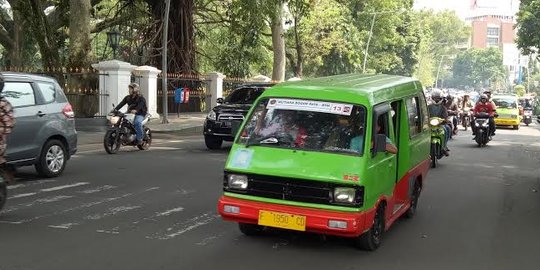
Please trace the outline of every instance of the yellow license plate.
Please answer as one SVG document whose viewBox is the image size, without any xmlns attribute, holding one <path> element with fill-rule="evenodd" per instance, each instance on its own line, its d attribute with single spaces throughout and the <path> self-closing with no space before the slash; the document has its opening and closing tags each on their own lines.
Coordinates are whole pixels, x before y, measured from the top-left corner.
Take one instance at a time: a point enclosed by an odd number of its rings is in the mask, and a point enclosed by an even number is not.
<svg viewBox="0 0 540 270">
<path fill-rule="evenodd" d="M 264 226 L 274 227 L 278 228 L 295 230 L 300 231 L 305 231 L 306 220 L 305 216 L 296 215 L 284 213 L 268 211 L 260 210 L 259 215 L 258 224 Z"/>
</svg>

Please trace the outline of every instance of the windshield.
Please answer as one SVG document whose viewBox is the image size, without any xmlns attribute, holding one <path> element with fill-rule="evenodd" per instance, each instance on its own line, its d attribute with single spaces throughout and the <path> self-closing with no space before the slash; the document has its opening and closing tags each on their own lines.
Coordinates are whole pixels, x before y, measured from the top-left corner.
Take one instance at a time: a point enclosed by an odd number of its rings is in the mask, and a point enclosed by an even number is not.
<svg viewBox="0 0 540 270">
<path fill-rule="evenodd" d="M 288 99 L 271 98 L 262 100 L 257 106 L 248 120 L 244 130 L 242 131 L 239 143 L 244 143 L 248 145 L 261 145 L 308 150 L 357 154 L 362 154 L 364 147 L 365 111 L 363 107 L 354 105 L 310 100 Z"/>
<path fill-rule="evenodd" d="M 515 98 L 510 98 L 510 97 L 508 98 L 493 98 L 493 101 L 497 107 L 503 108 L 507 108 L 516 109 L 517 107 L 517 103 Z"/>
<path fill-rule="evenodd" d="M 237 89 L 230 94 L 224 101 L 224 103 L 229 104 L 252 104 L 262 93 L 265 89 L 263 88 L 239 88 L 241 89 Z"/>
</svg>

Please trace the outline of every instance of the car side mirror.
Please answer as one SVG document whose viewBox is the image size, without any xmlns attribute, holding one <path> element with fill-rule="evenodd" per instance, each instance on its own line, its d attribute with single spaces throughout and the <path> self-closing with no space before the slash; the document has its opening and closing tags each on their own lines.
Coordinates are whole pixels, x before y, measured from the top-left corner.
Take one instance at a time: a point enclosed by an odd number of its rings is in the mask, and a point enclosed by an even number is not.
<svg viewBox="0 0 540 270">
<path fill-rule="evenodd" d="M 231 126 L 231 133 L 235 138 L 236 136 L 236 135 L 238 131 L 239 130 L 242 123 L 241 121 L 232 121 Z"/>
<path fill-rule="evenodd" d="M 377 134 L 376 139 L 376 147 L 375 152 L 377 153 L 382 152 L 386 152 L 386 135 L 382 134 Z"/>
<path fill-rule="evenodd" d="M 224 103 L 224 99 L 222 98 L 217 98 L 216 102 L 219 104 L 220 104 Z"/>
</svg>

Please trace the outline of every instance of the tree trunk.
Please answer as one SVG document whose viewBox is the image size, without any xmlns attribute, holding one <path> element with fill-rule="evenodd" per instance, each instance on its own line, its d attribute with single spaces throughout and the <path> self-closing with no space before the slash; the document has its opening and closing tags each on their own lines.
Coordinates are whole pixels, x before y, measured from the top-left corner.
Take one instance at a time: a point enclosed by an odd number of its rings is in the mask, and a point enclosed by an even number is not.
<svg viewBox="0 0 540 270">
<path fill-rule="evenodd" d="M 91 0 L 70 0 L 70 12 L 69 31 L 70 35 L 69 52 L 69 66 L 76 68 L 88 68 L 92 61 L 90 30 L 91 4 Z"/>
<path fill-rule="evenodd" d="M 272 36 L 273 54 L 274 52 L 273 61 L 273 65 L 272 80 L 280 82 L 284 80 L 285 74 L 286 57 L 285 52 L 285 45 L 283 24 L 282 19 L 284 7 L 284 3 L 279 0 L 276 6 L 275 13 L 272 17 L 271 28 Z"/>
<path fill-rule="evenodd" d="M 296 63 L 294 71 L 295 75 L 295 77 L 301 78 L 303 75 L 303 49 L 302 44 L 299 37 L 298 31 L 299 19 L 295 18 L 295 23 L 294 30 L 297 56 Z"/>
<path fill-rule="evenodd" d="M 171 0 L 168 34 L 168 72 L 175 73 L 192 74 L 196 73 L 197 68 L 195 59 L 196 57 L 193 15 L 194 17 L 194 0 Z M 164 1 L 158 0 L 146 0 L 150 7 L 155 20 L 159 23 L 155 26 L 159 29 L 163 22 L 163 15 L 165 6 Z M 161 40 L 162 34 L 156 29 L 157 38 L 154 46 L 157 48 L 162 48 Z M 152 61 L 154 65 L 161 66 L 161 55 L 156 55 Z"/>
</svg>

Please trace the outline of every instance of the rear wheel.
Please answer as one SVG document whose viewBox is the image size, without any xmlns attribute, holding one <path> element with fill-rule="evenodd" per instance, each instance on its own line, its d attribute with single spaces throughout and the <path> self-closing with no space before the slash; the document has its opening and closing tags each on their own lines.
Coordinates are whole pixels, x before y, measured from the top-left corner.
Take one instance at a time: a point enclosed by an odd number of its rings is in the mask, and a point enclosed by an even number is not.
<svg viewBox="0 0 540 270">
<path fill-rule="evenodd" d="M 148 127 L 144 127 L 144 137 L 142 145 L 137 145 L 137 147 L 141 150 L 146 150 L 151 146 L 152 140 L 152 135 L 151 131 Z"/>
<path fill-rule="evenodd" d="M 373 251 L 377 249 L 381 244 L 385 228 L 385 208 L 384 204 L 380 204 L 377 210 L 374 218 L 372 227 L 366 232 L 357 238 L 355 243 L 356 247 L 365 250 L 369 251 Z"/>
<path fill-rule="evenodd" d="M 221 148 L 223 141 L 221 138 L 215 136 L 209 135 L 205 135 L 205 143 L 208 149 L 214 150 L 219 149 Z"/>
<path fill-rule="evenodd" d="M 421 188 L 420 185 L 418 181 L 416 181 L 414 187 L 411 197 L 410 207 L 409 208 L 405 214 L 405 217 L 410 219 L 411 218 L 416 214 L 418 201 L 421 192 Z"/>
<path fill-rule="evenodd" d="M 36 163 L 35 167 L 38 173 L 42 176 L 50 178 L 58 176 L 62 173 L 65 168 L 67 161 L 67 152 L 64 145 L 61 141 L 52 139 L 46 142 L 43 147 L 37 164 Z"/>
<path fill-rule="evenodd" d="M 104 148 L 108 154 L 116 154 L 118 151 L 121 145 L 118 131 L 115 129 L 110 129 L 109 131 L 108 129 L 104 137 L 104 143 L 103 141 Z"/>
<path fill-rule="evenodd" d="M 7 196 L 7 188 L 5 182 L 0 182 L 0 210 L 2 210 L 6 202 Z"/>
<path fill-rule="evenodd" d="M 254 236 L 259 235 L 262 233 L 263 229 L 263 227 L 259 225 L 254 224 L 242 223 L 238 223 L 239 227 L 239 229 L 244 235 L 249 236 Z"/>
</svg>

